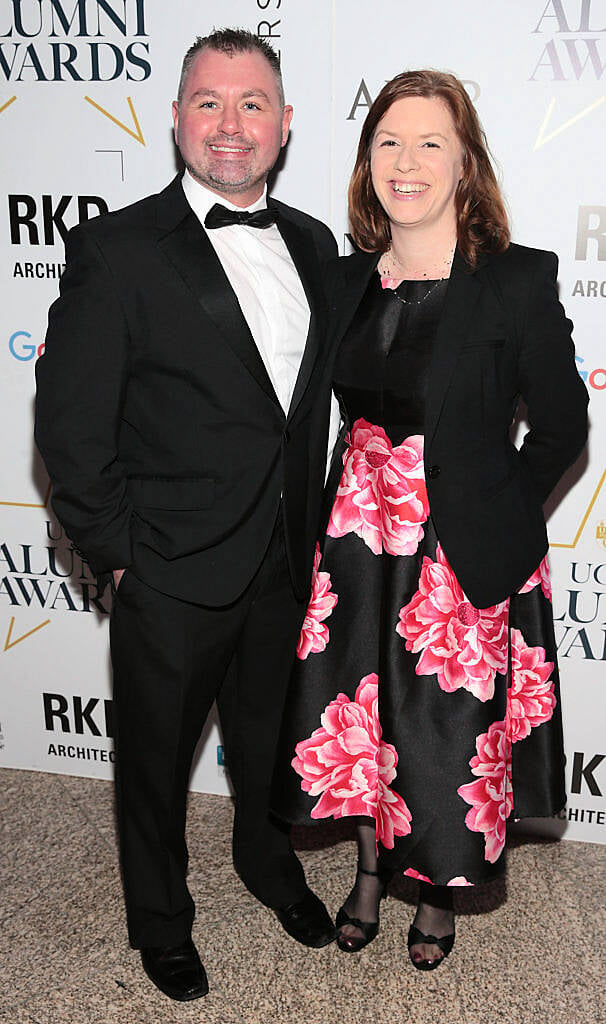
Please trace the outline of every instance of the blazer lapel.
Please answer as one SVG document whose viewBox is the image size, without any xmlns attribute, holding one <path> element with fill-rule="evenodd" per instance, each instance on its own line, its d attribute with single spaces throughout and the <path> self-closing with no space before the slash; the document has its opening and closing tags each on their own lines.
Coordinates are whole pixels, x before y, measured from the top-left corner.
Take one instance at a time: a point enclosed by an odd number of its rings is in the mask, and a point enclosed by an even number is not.
<svg viewBox="0 0 606 1024">
<path fill-rule="evenodd" d="M 320 264 L 311 232 L 295 223 L 270 199 L 268 205 L 276 211 L 276 223 L 298 272 L 310 309 L 310 320 L 307 338 L 288 413 L 288 419 L 292 416 L 309 383 L 320 348 L 320 343 L 327 310 Z"/>
<path fill-rule="evenodd" d="M 160 220 L 165 228 L 170 225 L 168 232 L 158 242 L 159 247 L 191 291 L 205 314 L 213 323 L 218 333 L 231 348 L 272 401 L 280 405 L 260 354 L 243 315 L 234 291 L 206 233 L 188 204 L 178 179 L 178 191 L 173 188 L 174 182 L 159 198 L 173 201 L 161 205 Z"/>
<path fill-rule="evenodd" d="M 472 322 L 481 287 L 475 271 L 471 273 L 457 248 L 435 341 L 430 373 L 426 407 L 425 440 L 426 449 L 433 436 L 439 421 L 442 408 L 456 364 L 460 349 L 467 335 Z"/>
<path fill-rule="evenodd" d="M 431 368 L 426 410 L 425 437 L 427 447 L 435 431 L 460 349 L 469 331 L 481 289 L 481 283 L 456 250 L 453 266 L 435 342 Z M 333 302 L 334 326 L 329 339 L 330 350 L 336 349 L 352 320 L 380 258 L 380 253 L 369 253 L 359 252 L 345 260 L 338 261 L 338 266 L 344 264 L 344 272 L 339 274 Z M 486 259 L 480 259 L 477 270 L 485 263 Z"/>
<path fill-rule="evenodd" d="M 378 264 L 381 254 L 377 252 L 368 253 L 360 251 L 354 255 L 338 261 L 338 279 L 333 298 L 334 327 L 331 331 L 329 341 L 331 349 L 338 345 L 350 324 L 365 293 L 370 279 Z M 341 266 L 345 272 L 339 273 Z"/>
</svg>

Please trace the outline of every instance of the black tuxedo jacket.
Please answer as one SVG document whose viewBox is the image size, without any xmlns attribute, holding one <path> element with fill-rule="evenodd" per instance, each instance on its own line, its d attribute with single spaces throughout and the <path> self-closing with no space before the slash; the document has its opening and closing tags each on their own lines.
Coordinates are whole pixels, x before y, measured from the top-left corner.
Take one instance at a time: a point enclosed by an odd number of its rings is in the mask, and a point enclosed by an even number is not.
<svg viewBox="0 0 606 1024">
<path fill-rule="evenodd" d="M 542 507 L 551 490 L 582 449 L 587 436 L 587 391 L 577 372 L 570 324 L 559 301 L 556 284 L 557 262 L 555 254 L 511 244 L 506 252 L 482 258 L 473 273 L 456 252 L 434 349 L 426 408 L 425 437 L 425 468 L 431 514 L 444 551 L 469 599 L 479 608 L 495 604 L 516 591 L 536 569 L 549 547 Z M 360 301 L 380 254 L 358 253 L 331 264 L 333 329 L 331 348 L 336 348 Z M 530 427 L 519 450 L 511 443 L 510 430 L 520 397 L 526 402 Z"/>
<path fill-rule="evenodd" d="M 149 585 L 174 596 L 218 607 L 236 599 L 254 575 L 267 547 L 282 494 L 288 556 L 295 590 L 301 598 L 308 592 L 323 481 L 330 398 L 325 332 L 327 313 L 322 264 L 337 253 L 332 233 L 317 220 L 271 199 L 279 228 L 300 275 L 312 313 L 307 341 L 288 416 L 283 412 L 231 286 L 207 236 L 186 200 L 178 177 L 164 191 L 127 208 L 78 226 L 69 233 L 60 296 L 50 309 L 46 349 L 37 366 L 36 440 L 52 480 L 54 509 L 69 536 L 97 574 L 128 566 Z"/>
</svg>

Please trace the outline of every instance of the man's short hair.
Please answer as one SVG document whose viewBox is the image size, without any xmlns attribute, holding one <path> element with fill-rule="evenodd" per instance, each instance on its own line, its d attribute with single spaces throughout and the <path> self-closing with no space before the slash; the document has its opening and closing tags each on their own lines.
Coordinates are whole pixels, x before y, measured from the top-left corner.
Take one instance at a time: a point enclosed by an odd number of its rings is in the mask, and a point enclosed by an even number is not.
<svg viewBox="0 0 606 1024">
<path fill-rule="evenodd" d="M 204 37 L 198 36 L 184 56 L 179 83 L 177 101 L 181 102 L 187 76 L 198 53 L 205 49 L 223 53 L 231 57 L 235 54 L 249 53 L 257 51 L 267 60 L 275 76 L 280 104 L 284 108 L 284 92 L 279 57 L 270 44 L 249 30 L 228 28 L 217 30 Z"/>
</svg>

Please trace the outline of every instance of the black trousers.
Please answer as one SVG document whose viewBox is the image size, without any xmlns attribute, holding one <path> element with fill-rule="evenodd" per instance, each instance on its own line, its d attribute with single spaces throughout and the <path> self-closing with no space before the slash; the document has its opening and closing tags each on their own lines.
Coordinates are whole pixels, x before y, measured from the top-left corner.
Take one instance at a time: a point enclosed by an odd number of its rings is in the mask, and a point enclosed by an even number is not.
<svg viewBox="0 0 606 1024">
<path fill-rule="evenodd" d="M 228 607 L 212 608 L 185 602 L 155 591 L 127 570 L 114 597 L 110 630 L 114 682 L 117 812 L 129 936 L 134 947 L 178 944 L 190 935 L 195 907 L 186 884 L 188 854 L 185 838 L 186 799 L 193 753 L 213 701 L 217 697 L 227 760 L 235 793 L 233 852 L 235 866 L 250 891 L 267 906 L 280 907 L 300 899 L 305 891 L 304 872 L 290 845 L 288 833 L 269 816 L 270 789 L 283 706 L 305 605 L 294 596 L 287 564 L 280 516 L 263 563 L 245 593 Z"/>
</svg>

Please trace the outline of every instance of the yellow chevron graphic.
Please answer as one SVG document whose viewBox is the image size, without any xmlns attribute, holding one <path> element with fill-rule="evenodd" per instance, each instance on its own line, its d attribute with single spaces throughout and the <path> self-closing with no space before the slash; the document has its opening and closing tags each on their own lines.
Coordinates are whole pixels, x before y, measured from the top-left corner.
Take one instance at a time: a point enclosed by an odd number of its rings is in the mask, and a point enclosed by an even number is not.
<svg viewBox="0 0 606 1024">
<path fill-rule="evenodd" d="M 551 543 L 550 547 L 555 548 L 570 549 L 574 549 L 580 539 L 589 517 L 606 479 L 606 469 L 603 473 L 591 499 L 586 511 L 583 516 L 572 543 Z"/>
<path fill-rule="evenodd" d="M 31 503 L 15 501 L 4 501 L 0 500 L 0 507 L 10 507 L 33 508 L 42 509 L 47 508 L 51 490 L 51 484 L 49 483 L 43 503 Z"/>
<path fill-rule="evenodd" d="M 0 107 L 0 113 L 4 112 L 12 103 L 16 101 L 17 97 L 18 96 L 14 95 L 6 102 L 1 106 Z"/>
<path fill-rule="evenodd" d="M 13 615 L 10 620 L 9 626 L 4 646 L 4 653 L 19 643 L 31 636 L 51 622 L 50 618 L 43 622 L 14 640 L 12 640 L 13 629 L 15 621 L 15 617 Z"/>
<path fill-rule="evenodd" d="M 574 124 L 594 111 L 606 101 L 606 96 L 602 96 L 597 100 L 552 131 L 547 134 L 546 130 L 551 118 L 556 102 L 555 96 L 550 102 L 544 119 L 542 123 L 533 149 L 535 151 L 562 133 Z"/>
<path fill-rule="evenodd" d="M 131 97 L 127 97 L 127 100 L 132 118 L 136 131 L 134 131 L 107 110 L 101 106 L 88 95 L 83 98 L 97 110 L 137 141 L 144 146 L 146 145 L 143 135 L 134 107 Z"/>
</svg>

